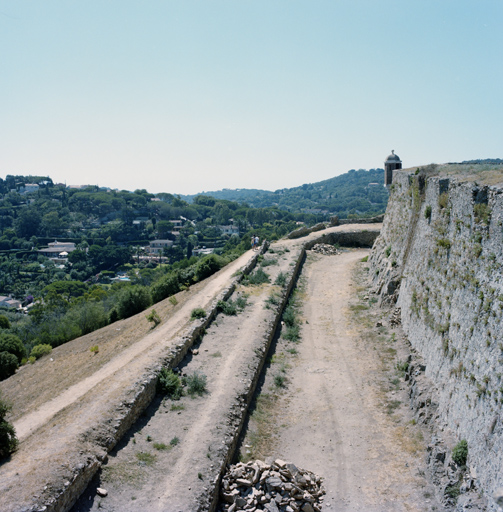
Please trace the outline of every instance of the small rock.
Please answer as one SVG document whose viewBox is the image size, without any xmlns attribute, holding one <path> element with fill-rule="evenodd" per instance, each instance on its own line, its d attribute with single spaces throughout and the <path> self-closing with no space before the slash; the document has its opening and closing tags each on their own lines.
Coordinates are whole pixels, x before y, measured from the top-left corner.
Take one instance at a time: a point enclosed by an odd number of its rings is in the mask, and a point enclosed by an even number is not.
<svg viewBox="0 0 503 512">
<path fill-rule="evenodd" d="M 237 478 L 236 481 L 237 485 L 239 486 L 246 487 L 250 487 L 252 486 L 252 482 L 249 480 L 241 478 Z"/>
<path fill-rule="evenodd" d="M 97 495 L 101 497 L 106 497 L 108 495 L 108 491 L 106 489 L 102 488 L 97 488 L 96 491 Z"/>
</svg>

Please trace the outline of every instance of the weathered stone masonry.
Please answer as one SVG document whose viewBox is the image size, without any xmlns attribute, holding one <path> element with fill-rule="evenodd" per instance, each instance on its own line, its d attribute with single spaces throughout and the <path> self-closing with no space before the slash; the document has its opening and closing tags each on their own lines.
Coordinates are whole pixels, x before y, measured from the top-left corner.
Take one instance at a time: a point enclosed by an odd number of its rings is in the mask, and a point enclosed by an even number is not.
<svg viewBox="0 0 503 512">
<path fill-rule="evenodd" d="M 374 245 L 369 261 L 371 278 L 382 302 L 395 302 L 400 307 L 402 324 L 412 346 L 422 357 L 426 366 L 426 375 L 437 387 L 438 420 L 449 429 L 456 440 L 467 439 L 469 448 L 469 466 L 489 500 L 490 510 L 498 510 L 491 497 L 503 484 L 503 323 L 503 279 L 501 263 L 503 259 L 503 188 L 479 186 L 472 182 L 465 183 L 440 176 L 428 177 L 421 172 L 397 171 L 394 175 L 388 206 L 382 230 Z"/>
</svg>

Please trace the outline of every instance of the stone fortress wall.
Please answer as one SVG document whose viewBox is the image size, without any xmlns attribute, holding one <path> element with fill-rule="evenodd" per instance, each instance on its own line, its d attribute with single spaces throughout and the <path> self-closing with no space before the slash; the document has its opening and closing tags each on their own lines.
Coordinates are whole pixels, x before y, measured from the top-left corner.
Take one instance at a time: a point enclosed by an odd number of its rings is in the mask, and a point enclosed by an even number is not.
<svg viewBox="0 0 503 512">
<path fill-rule="evenodd" d="M 473 179 L 468 181 L 440 172 L 432 172 L 426 169 L 395 171 L 383 227 L 369 258 L 371 280 L 381 302 L 393 304 L 401 308 L 401 322 L 413 349 L 424 361 L 426 375 L 434 385 L 435 415 L 438 423 L 451 433 L 452 443 L 466 438 L 469 448 L 468 466 L 470 471 L 488 498 L 490 510 L 498 510 L 492 497 L 503 485 L 503 278 L 501 264 L 503 260 L 503 186 L 478 185 Z"/>
</svg>

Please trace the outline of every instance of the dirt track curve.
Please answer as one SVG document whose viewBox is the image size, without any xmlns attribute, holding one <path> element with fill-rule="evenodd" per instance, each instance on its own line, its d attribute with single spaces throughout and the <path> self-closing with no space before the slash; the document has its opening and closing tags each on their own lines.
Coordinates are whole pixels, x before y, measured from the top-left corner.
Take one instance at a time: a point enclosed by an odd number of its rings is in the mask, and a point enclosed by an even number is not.
<svg viewBox="0 0 503 512">
<path fill-rule="evenodd" d="M 433 490 L 424 477 L 424 448 L 419 430 L 411 425 L 406 405 L 395 415 L 390 414 L 386 404 L 401 400 L 406 403 L 405 389 L 397 389 L 389 384 L 395 377 L 394 358 L 390 358 L 385 340 L 377 340 L 382 334 L 375 330 L 376 320 L 381 319 L 382 311 L 368 309 L 369 300 L 360 300 L 366 294 L 362 258 L 369 252 L 365 250 L 350 250 L 336 256 L 309 255 L 303 271 L 304 295 L 302 339 L 289 374 L 288 390 L 282 397 L 275 419 L 278 438 L 271 455 L 276 458 L 288 460 L 323 477 L 327 493 L 323 510 L 353 512 L 426 511 L 437 505 L 432 498 Z M 395 341 L 393 350 L 399 350 L 399 341 Z M 365 313 L 363 319 L 353 311 Z"/>
</svg>

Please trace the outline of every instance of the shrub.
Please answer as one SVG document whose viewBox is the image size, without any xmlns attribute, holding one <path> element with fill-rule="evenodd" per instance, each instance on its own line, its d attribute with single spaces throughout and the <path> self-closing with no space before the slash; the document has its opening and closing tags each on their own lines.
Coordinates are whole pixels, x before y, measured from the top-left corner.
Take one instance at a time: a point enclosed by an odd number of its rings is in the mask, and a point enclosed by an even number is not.
<svg viewBox="0 0 503 512">
<path fill-rule="evenodd" d="M 281 374 L 278 374 L 274 376 L 274 383 L 276 387 L 281 388 L 285 387 L 286 376 L 285 378 L 285 376 Z"/>
<path fill-rule="evenodd" d="M 30 354 L 30 358 L 33 357 L 36 359 L 38 359 L 45 355 L 49 354 L 52 350 L 52 346 L 49 344 L 38 344 L 33 347 Z"/>
<path fill-rule="evenodd" d="M 228 301 L 219 300 L 217 303 L 217 310 L 221 312 L 226 315 L 237 315 L 237 308 L 235 303 L 230 300 Z"/>
<path fill-rule="evenodd" d="M 134 286 L 129 286 L 123 289 L 119 295 L 118 302 L 116 307 L 119 318 L 124 319 L 141 312 L 151 305 L 152 299 L 148 288 L 140 285 L 132 285 Z"/>
<path fill-rule="evenodd" d="M 474 205 L 474 210 L 475 222 L 480 223 L 489 224 L 491 216 L 491 208 L 487 204 L 483 203 L 479 203 Z"/>
<path fill-rule="evenodd" d="M 438 199 L 438 206 L 442 209 L 444 209 L 448 204 L 448 194 L 445 192 L 441 194 Z"/>
<path fill-rule="evenodd" d="M 247 278 L 243 280 L 244 284 L 259 285 L 264 283 L 268 283 L 270 282 L 269 275 L 260 268 L 259 268 L 252 274 L 248 276 L 247 277 Z"/>
<path fill-rule="evenodd" d="M 451 248 L 451 243 L 449 239 L 445 238 L 440 238 L 436 240 L 437 245 L 448 250 Z"/>
<path fill-rule="evenodd" d="M 150 322 L 152 322 L 156 327 L 161 321 L 161 319 L 159 315 L 154 308 L 148 315 L 146 315 L 146 319 Z"/>
<path fill-rule="evenodd" d="M 72 308 L 66 316 L 69 324 L 76 326 L 79 331 L 75 337 L 92 332 L 104 326 L 108 323 L 107 320 L 105 310 L 102 303 L 99 303 L 91 300 L 87 300 Z"/>
<path fill-rule="evenodd" d="M 445 494 L 449 497 L 453 499 L 456 499 L 460 494 L 460 482 L 456 484 L 451 486 L 447 486 L 445 490 Z"/>
<path fill-rule="evenodd" d="M 169 302 L 174 306 L 175 306 L 179 303 L 178 302 L 177 298 L 173 295 L 174 296 L 169 297 Z"/>
<path fill-rule="evenodd" d="M 274 258 L 267 258 L 269 259 L 264 259 L 260 264 L 261 267 L 266 267 L 272 265 L 276 265 L 278 264 L 278 260 Z"/>
<path fill-rule="evenodd" d="M 10 334 L 2 333 L 0 336 L 0 352 L 7 352 L 16 356 L 18 363 L 21 363 L 22 359 L 26 357 L 26 350 L 21 340 L 17 336 Z"/>
<path fill-rule="evenodd" d="M 246 307 L 248 295 L 239 295 L 236 300 L 235 302 L 238 309 L 242 311 Z"/>
<path fill-rule="evenodd" d="M 385 249 L 385 253 L 386 257 L 389 257 L 391 253 L 391 246 L 389 246 Z"/>
<path fill-rule="evenodd" d="M 204 279 L 210 276 L 219 270 L 227 264 L 227 260 L 214 254 L 212 254 L 202 258 L 195 266 L 195 277 L 196 282 Z"/>
<path fill-rule="evenodd" d="M 155 454 L 151 454 L 150 452 L 139 452 L 135 454 L 139 462 L 141 462 L 148 466 L 149 466 L 155 463 L 156 459 L 157 458 Z"/>
<path fill-rule="evenodd" d="M 298 325 L 293 325 L 295 326 L 287 326 L 286 332 L 283 335 L 284 339 L 297 343 L 300 339 L 300 330 Z"/>
<path fill-rule="evenodd" d="M 167 275 L 153 285 L 151 292 L 152 297 L 154 304 L 162 300 L 177 293 L 181 290 L 181 282 L 180 284 L 178 273 L 174 272 Z M 170 298 L 170 302 L 175 305 L 171 300 L 173 298 L 176 302 L 176 298 L 172 297 Z"/>
<path fill-rule="evenodd" d="M 430 220 L 431 218 L 432 213 L 432 209 L 431 205 L 427 205 L 425 209 L 425 211 L 424 215 L 426 219 Z"/>
<path fill-rule="evenodd" d="M 187 391 L 190 396 L 194 396 L 196 394 L 202 396 L 206 391 L 207 379 L 206 375 L 197 373 L 199 372 L 194 372 L 193 374 L 188 376 L 184 378 L 184 383 L 187 387 Z"/>
<path fill-rule="evenodd" d="M 360 260 L 362 263 L 366 263 L 368 260 L 368 255 L 364 257 Z"/>
<path fill-rule="evenodd" d="M 17 369 L 19 365 L 18 359 L 15 355 L 5 351 L 0 351 L 0 380 L 4 380 L 14 374 Z"/>
<path fill-rule="evenodd" d="M 468 445 L 466 440 L 461 440 L 454 448 L 452 452 L 452 458 L 455 463 L 459 466 L 465 466 L 467 461 L 468 451 Z"/>
<path fill-rule="evenodd" d="M 191 320 L 206 318 L 206 311 L 202 308 L 196 308 L 191 311 Z"/>
<path fill-rule="evenodd" d="M 91 347 L 90 350 L 93 354 L 95 354 L 99 353 L 99 349 L 98 345 L 95 345 Z"/>
<path fill-rule="evenodd" d="M 10 323 L 8 319 L 5 315 L 0 315 L 0 328 L 3 329 L 10 329 Z"/>
<path fill-rule="evenodd" d="M 5 417 L 10 410 L 11 407 L 0 398 L 0 460 L 7 457 L 16 450 L 18 443 L 14 427 L 10 423 L 5 420 Z"/>
<path fill-rule="evenodd" d="M 286 284 L 286 280 L 287 276 L 282 272 L 280 272 L 277 277 L 274 284 L 281 286 L 283 286 Z"/>
<path fill-rule="evenodd" d="M 271 306 L 277 306 L 280 302 L 281 297 L 276 294 L 277 293 L 272 293 L 266 300 L 265 308 L 269 310 Z"/>
<path fill-rule="evenodd" d="M 162 368 L 159 374 L 157 385 L 157 388 L 159 392 L 174 400 L 179 400 L 182 395 L 182 384 L 179 376 L 170 369 Z"/>
<path fill-rule="evenodd" d="M 409 361 L 405 360 L 406 361 L 399 362 L 396 364 L 396 368 L 402 375 L 402 376 L 408 371 L 409 367 Z"/>
<path fill-rule="evenodd" d="M 291 327 L 295 325 L 297 323 L 296 316 L 296 312 L 294 308 L 290 305 L 285 308 L 283 315 L 283 320 L 287 326 Z"/>
</svg>

